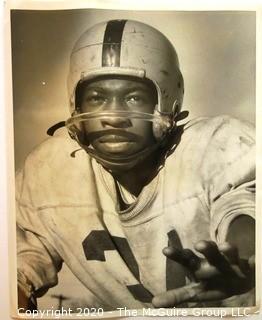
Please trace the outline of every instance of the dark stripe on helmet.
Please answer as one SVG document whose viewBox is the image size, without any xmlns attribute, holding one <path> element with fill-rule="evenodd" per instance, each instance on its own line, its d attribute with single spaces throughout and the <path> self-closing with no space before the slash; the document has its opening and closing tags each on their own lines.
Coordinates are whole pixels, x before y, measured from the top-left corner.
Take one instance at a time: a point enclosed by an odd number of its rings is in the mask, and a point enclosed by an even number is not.
<svg viewBox="0 0 262 320">
<path fill-rule="evenodd" d="M 107 23 L 103 41 L 102 58 L 102 66 L 111 66 L 116 67 L 120 66 L 121 41 L 125 24 L 127 20 L 112 20 Z"/>
</svg>

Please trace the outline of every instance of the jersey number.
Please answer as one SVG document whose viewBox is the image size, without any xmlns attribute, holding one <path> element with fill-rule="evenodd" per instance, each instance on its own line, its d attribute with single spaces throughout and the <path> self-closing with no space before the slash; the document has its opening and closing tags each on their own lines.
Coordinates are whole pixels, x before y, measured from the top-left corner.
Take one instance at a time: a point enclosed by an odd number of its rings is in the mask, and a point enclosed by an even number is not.
<svg viewBox="0 0 262 320">
<path fill-rule="evenodd" d="M 105 251 L 110 250 L 117 250 L 120 255 L 129 269 L 138 281 L 140 283 L 140 276 L 138 264 L 126 238 L 112 236 L 104 230 L 94 230 L 88 235 L 82 243 L 86 259 L 88 260 L 105 261 Z M 167 258 L 166 263 L 166 289 L 168 290 L 183 286 L 185 283 L 185 274 L 183 268 L 177 263 Z M 153 296 L 141 283 L 134 285 L 128 285 L 127 288 L 136 300 L 143 302 L 151 302 Z M 168 244 L 182 249 L 182 247 L 180 240 L 175 230 L 172 230 L 167 234 L 168 238 Z"/>
</svg>

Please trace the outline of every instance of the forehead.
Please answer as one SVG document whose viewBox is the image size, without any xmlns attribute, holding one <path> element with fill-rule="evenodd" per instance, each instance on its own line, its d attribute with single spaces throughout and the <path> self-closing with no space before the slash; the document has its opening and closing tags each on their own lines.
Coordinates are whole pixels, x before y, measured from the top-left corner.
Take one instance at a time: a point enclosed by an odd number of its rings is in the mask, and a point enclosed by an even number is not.
<svg viewBox="0 0 262 320">
<path fill-rule="evenodd" d="M 97 78 L 93 80 L 87 82 L 84 87 L 85 90 L 93 90 L 97 89 L 104 90 L 118 90 L 122 91 L 122 90 L 126 91 L 139 90 L 151 93 L 155 90 L 153 85 L 149 80 L 145 80 L 137 78 L 125 77 L 116 77 L 112 78 L 106 77 L 107 78 L 102 77 L 104 78 Z"/>
</svg>

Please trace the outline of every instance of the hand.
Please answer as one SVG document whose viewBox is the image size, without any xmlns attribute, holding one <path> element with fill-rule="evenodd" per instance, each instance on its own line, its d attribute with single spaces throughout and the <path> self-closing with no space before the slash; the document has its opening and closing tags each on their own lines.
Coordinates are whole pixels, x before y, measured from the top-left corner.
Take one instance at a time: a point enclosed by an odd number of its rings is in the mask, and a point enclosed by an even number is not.
<svg viewBox="0 0 262 320">
<path fill-rule="evenodd" d="M 254 288 L 255 260 L 253 256 L 248 260 L 240 259 L 237 248 L 232 246 L 228 242 L 217 246 L 216 242 L 208 241 L 200 241 L 195 246 L 195 250 L 202 254 L 205 258 L 200 258 L 191 249 L 178 249 L 171 247 L 164 248 L 163 252 L 167 257 L 183 265 L 189 272 L 189 277 L 192 283 L 183 287 L 165 292 L 154 297 L 152 302 L 155 307 L 173 307 L 185 302 L 202 302 L 219 301 L 223 300 L 218 306 L 227 306 L 226 302 L 228 301 L 228 306 L 241 306 L 245 301 L 250 305 L 254 305 Z"/>
<path fill-rule="evenodd" d="M 32 310 L 30 311 L 37 310 L 37 304 L 36 300 L 31 298 L 31 299 L 27 297 L 25 293 L 24 294 L 23 289 L 22 291 L 18 285 L 17 291 L 18 293 L 18 308 L 21 309 L 20 313 L 26 312 L 26 310 Z"/>
</svg>

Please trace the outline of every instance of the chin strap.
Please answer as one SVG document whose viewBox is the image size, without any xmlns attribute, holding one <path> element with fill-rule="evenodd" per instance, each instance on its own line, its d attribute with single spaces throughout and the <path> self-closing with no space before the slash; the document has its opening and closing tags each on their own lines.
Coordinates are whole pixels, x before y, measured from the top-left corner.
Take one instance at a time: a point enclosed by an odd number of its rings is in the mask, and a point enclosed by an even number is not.
<svg viewBox="0 0 262 320">
<path fill-rule="evenodd" d="M 50 136 L 53 136 L 55 132 L 59 129 L 63 127 L 65 127 L 65 121 L 61 121 L 48 128 L 48 129 L 46 133 Z"/>
</svg>

